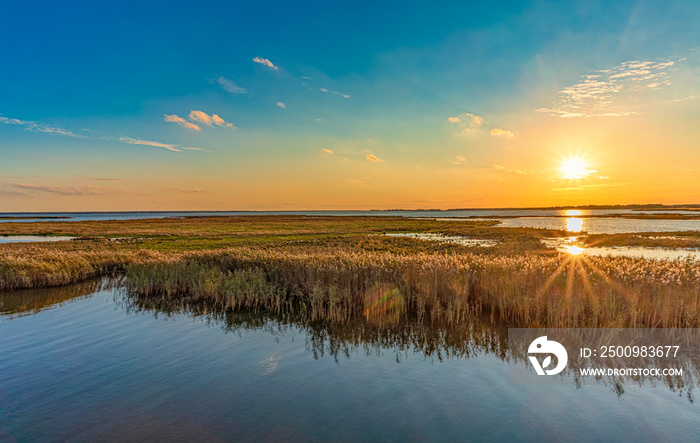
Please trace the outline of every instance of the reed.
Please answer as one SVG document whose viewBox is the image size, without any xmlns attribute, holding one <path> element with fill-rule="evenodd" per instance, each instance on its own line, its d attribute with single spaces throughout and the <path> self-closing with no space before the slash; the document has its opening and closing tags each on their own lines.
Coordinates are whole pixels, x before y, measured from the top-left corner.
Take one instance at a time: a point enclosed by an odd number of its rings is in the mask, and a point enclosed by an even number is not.
<svg viewBox="0 0 700 443">
<path fill-rule="evenodd" d="M 527 255 L 497 257 L 477 254 L 431 254 L 421 253 L 406 255 L 379 252 L 317 251 L 286 251 L 243 248 L 234 251 L 184 254 L 176 259 L 128 266 L 126 275 L 127 289 L 137 295 L 176 298 L 184 295 L 194 300 L 208 300 L 221 309 L 247 309 L 275 312 L 305 312 L 313 320 L 340 323 L 362 318 L 377 324 L 390 324 L 410 318 L 433 324 L 460 325 L 477 316 L 487 315 L 502 324 L 531 327 L 697 327 L 700 323 L 700 268 L 692 261 L 665 262 L 630 258 L 584 258 L 561 255 L 551 256 Z"/>
</svg>

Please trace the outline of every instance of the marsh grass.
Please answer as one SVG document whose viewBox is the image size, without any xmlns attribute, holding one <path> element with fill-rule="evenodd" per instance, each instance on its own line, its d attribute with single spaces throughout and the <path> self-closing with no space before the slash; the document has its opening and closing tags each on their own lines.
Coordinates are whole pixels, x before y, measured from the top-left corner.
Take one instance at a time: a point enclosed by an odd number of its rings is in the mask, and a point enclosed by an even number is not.
<svg viewBox="0 0 700 443">
<path fill-rule="evenodd" d="M 240 249 L 232 252 L 190 254 L 162 263 L 136 264 L 128 267 L 126 277 L 128 290 L 138 295 L 176 298 L 184 294 L 193 299 L 209 300 L 220 309 L 249 309 L 282 313 L 287 311 L 304 312 L 313 320 L 340 323 L 359 318 L 378 324 L 392 324 L 408 318 L 432 324 L 460 325 L 477 316 L 487 316 L 505 325 L 536 327 L 697 327 L 700 323 L 700 268 L 690 261 L 664 262 L 638 259 L 555 256 L 494 256 L 471 254 L 418 254 L 402 255 L 387 253 L 334 251 L 316 252 Z"/>
</svg>

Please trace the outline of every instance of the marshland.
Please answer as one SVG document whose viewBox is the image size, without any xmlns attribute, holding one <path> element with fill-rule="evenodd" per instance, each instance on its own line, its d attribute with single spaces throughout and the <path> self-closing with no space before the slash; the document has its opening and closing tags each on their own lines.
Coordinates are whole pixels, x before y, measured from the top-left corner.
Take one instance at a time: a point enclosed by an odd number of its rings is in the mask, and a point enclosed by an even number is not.
<svg viewBox="0 0 700 443">
<path fill-rule="evenodd" d="M 348 435 L 370 438 L 424 438 L 456 439 L 465 434 L 497 439 L 519 434 L 534 439 L 544 431 L 562 437 L 591 424 L 557 405 L 564 400 L 573 410 L 597 410 L 596 427 L 609 436 L 687 435 L 697 425 L 694 390 L 700 363 L 692 358 L 678 362 L 684 375 L 659 379 L 607 377 L 582 381 L 569 368 L 553 387 L 507 385 L 511 369 L 524 367 L 525 355 L 509 346 L 508 327 L 697 327 L 700 320 L 700 268 L 696 259 L 668 260 L 576 254 L 549 245 L 567 244 L 579 249 L 628 246 L 682 250 L 697 248 L 700 232 L 597 234 L 548 229 L 503 227 L 498 220 L 299 215 L 288 214 L 66 221 L 1 222 L 0 236 L 40 236 L 41 242 L 0 243 L 0 332 L 4 345 L 0 358 L 0 391 L 13 393 L 0 406 L 8 434 L 33 439 L 147 439 L 176 437 L 233 439 L 301 435 L 315 439 L 341 439 Z M 659 404 L 680 412 L 649 427 L 649 415 L 638 412 L 638 404 Z M 553 411 L 553 422 L 538 422 L 539 413 L 528 406 L 534 403 Z M 406 419 L 404 427 L 386 425 L 398 415 Z"/>
<path fill-rule="evenodd" d="M 76 238 L 67 242 L 0 244 L 0 289 L 9 290 L 64 285 L 97 277 L 123 275 L 129 292 L 142 296 L 192 297 L 209 301 L 222 310 L 251 310 L 278 313 L 301 312 L 320 322 L 341 323 L 362 319 L 384 325 L 411 318 L 431 324 L 461 325 L 478 316 L 487 316 L 498 324 L 520 327 L 698 327 L 700 323 L 700 267 L 694 258 L 671 260 L 575 255 L 549 247 L 547 241 L 570 238 L 570 232 L 545 229 L 500 227 L 497 221 L 415 219 L 400 217 L 361 217 L 276 215 L 272 216 L 195 217 L 110 221 L 0 223 L 0 235 L 32 235 Z M 700 244 L 700 233 L 691 231 L 668 234 L 594 234 L 577 237 L 581 247 L 600 245 L 693 248 Z M 467 239 L 471 242 L 425 241 L 407 233 Z"/>
</svg>

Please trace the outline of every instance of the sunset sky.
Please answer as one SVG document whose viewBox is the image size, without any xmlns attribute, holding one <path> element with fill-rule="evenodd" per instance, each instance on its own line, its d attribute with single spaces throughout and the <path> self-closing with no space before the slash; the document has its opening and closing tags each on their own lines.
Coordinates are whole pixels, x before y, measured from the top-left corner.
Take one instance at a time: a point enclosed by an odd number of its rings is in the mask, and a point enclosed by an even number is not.
<svg viewBox="0 0 700 443">
<path fill-rule="evenodd" d="M 273 210 L 502 207 L 644 203 L 700 203 L 700 3 L 696 1 L 604 1 L 566 2 L 203 2 L 35 2 L 7 2 L 0 13 L 0 37 L 3 43 L 0 65 L 0 211 L 157 210 Z"/>
</svg>

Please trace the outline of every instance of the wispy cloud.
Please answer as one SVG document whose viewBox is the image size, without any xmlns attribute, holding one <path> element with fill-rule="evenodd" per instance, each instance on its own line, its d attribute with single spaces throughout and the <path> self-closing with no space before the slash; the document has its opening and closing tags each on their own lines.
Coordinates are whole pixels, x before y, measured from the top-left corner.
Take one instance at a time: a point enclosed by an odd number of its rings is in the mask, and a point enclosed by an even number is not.
<svg viewBox="0 0 700 443">
<path fill-rule="evenodd" d="M 26 130 L 34 132 L 48 133 L 73 137 L 80 138 L 88 138 L 85 136 L 80 134 L 76 134 L 70 131 L 55 126 L 43 124 L 32 121 L 22 120 L 0 116 L 0 124 L 4 124 L 24 126 Z"/>
<path fill-rule="evenodd" d="M 321 152 L 332 155 L 334 154 L 334 150 L 333 152 L 331 149 L 323 148 L 322 147 Z"/>
<path fill-rule="evenodd" d="M 217 80 L 218 84 L 226 91 L 233 94 L 244 94 L 248 92 L 247 89 L 235 84 L 232 80 L 227 79 L 221 75 Z"/>
<path fill-rule="evenodd" d="M 173 144 L 168 144 L 152 141 L 136 139 L 128 137 L 120 137 L 119 140 L 126 143 L 137 145 L 142 145 L 156 147 L 164 148 L 168 150 L 176 152 L 180 152 L 180 149 L 176 149 L 177 145 Z"/>
<path fill-rule="evenodd" d="M 184 193 L 206 193 L 210 191 L 200 189 L 198 188 L 176 188 L 177 191 Z"/>
<path fill-rule="evenodd" d="M 71 187 L 49 186 L 20 183 L 9 184 L 11 187 L 32 192 L 44 192 L 67 196 L 77 196 L 100 195 L 123 193 L 126 191 L 111 188 L 91 186 L 77 187 Z"/>
<path fill-rule="evenodd" d="M 509 167 L 498 164 L 494 164 L 496 165 L 492 165 L 492 168 L 500 172 L 511 174 L 523 175 L 536 174 L 542 174 L 543 172 L 542 170 L 532 169 L 526 170 L 528 169 L 523 169 L 516 167 Z"/>
<path fill-rule="evenodd" d="M 514 136 L 514 133 L 508 130 L 506 130 L 499 128 L 495 128 L 490 131 L 491 136 L 500 137 L 504 137 L 509 138 Z"/>
<path fill-rule="evenodd" d="M 227 127 L 233 129 L 238 129 L 231 123 L 227 122 L 216 114 L 209 115 L 202 111 L 196 110 L 192 110 L 189 115 L 190 120 L 204 124 L 211 127 L 214 125 L 223 127 Z"/>
<path fill-rule="evenodd" d="M 211 153 L 212 151 L 206 149 L 195 147 L 179 147 L 179 149 L 183 150 L 198 151 L 202 152 Z"/>
<path fill-rule="evenodd" d="M 190 129 L 192 129 L 198 132 L 200 131 L 200 127 L 193 123 L 191 123 L 180 117 L 174 114 L 170 115 L 164 114 L 164 120 L 167 122 L 172 122 L 176 123 L 181 126 Z"/>
<path fill-rule="evenodd" d="M 320 91 L 326 93 L 328 93 L 338 95 L 346 99 L 352 98 L 350 94 L 348 94 L 336 91 L 329 90 L 326 88 L 320 88 Z"/>
<path fill-rule="evenodd" d="M 279 107 L 283 109 L 287 109 L 287 107 L 285 103 L 283 102 L 278 102 L 276 105 Z"/>
<path fill-rule="evenodd" d="M 94 177 L 82 175 L 73 175 L 73 176 L 84 180 L 101 181 L 126 181 L 126 179 L 119 178 L 101 177 Z"/>
<path fill-rule="evenodd" d="M 379 158 L 373 154 L 369 154 L 364 157 L 371 162 L 375 162 L 379 163 L 384 162 L 384 160 L 380 158 Z"/>
<path fill-rule="evenodd" d="M 594 71 L 581 77 L 581 81 L 573 85 L 561 89 L 558 93 L 558 97 L 550 107 L 536 109 L 538 111 L 553 116 L 564 118 L 589 117 L 609 117 L 633 115 L 642 113 L 636 107 L 622 101 L 623 97 L 632 97 L 636 94 L 646 91 L 658 89 L 671 84 L 667 69 L 685 59 L 673 60 L 666 60 L 660 61 L 627 61 L 608 69 Z"/>
<path fill-rule="evenodd" d="M 253 60 L 254 62 L 268 67 L 274 70 L 279 70 L 279 67 L 274 65 L 269 59 L 260 57 L 255 57 Z"/>
<path fill-rule="evenodd" d="M 60 128 L 31 121 L 15 119 L 0 116 L 0 124 L 5 124 L 25 126 L 27 130 L 35 132 L 49 133 L 87 139 L 116 141 L 138 145 L 143 145 L 163 148 L 171 151 L 178 152 L 182 149 L 207 151 L 200 148 L 180 148 L 175 144 L 170 144 L 127 137 L 97 136 L 90 137 L 76 134 L 72 132 Z M 178 120 L 184 120 L 175 115 L 171 116 L 165 115 L 165 121 L 173 121 L 180 124 Z M 184 122 L 186 124 L 197 126 L 190 123 Z"/>
<path fill-rule="evenodd" d="M 455 160 L 451 162 L 451 164 L 456 165 L 462 164 L 462 163 L 466 161 L 466 157 L 459 155 L 457 156 L 455 156 Z"/>
</svg>

